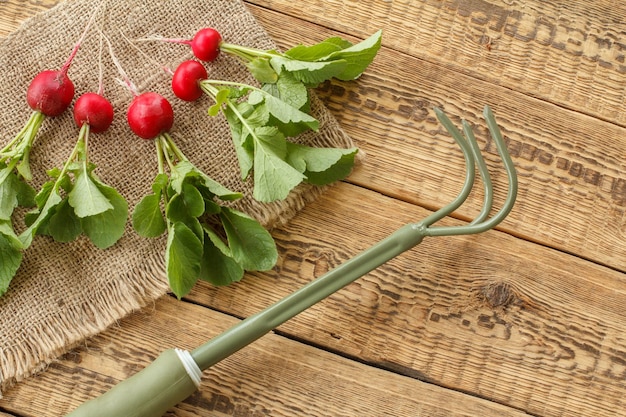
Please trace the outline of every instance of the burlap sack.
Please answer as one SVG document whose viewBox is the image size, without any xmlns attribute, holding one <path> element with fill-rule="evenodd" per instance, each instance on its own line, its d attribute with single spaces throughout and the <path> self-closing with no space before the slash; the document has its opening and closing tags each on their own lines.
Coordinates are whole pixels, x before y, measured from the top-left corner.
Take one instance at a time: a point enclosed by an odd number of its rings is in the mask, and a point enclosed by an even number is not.
<svg viewBox="0 0 626 417">
<path fill-rule="evenodd" d="M 164 273 L 163 252 L 166 238 L 146 239 L 138 237 L 129 225 L 125 236 L 112 249 L 98 250 L 85 237 L 69 244 L 58 244 L 44 237 L 36 237 L 6 295 L 0 298 L 0 390 L 42 369 L 51 361 L 88 337 L 100 332 L 114 322 L 166 293 L 168 288 Z M 183 45 L 153 42 L 142 43 L 141 47 L 151 59 L 141 54 L 122 38 L 136 39 L 154 35 L 169 37 L 191 38 L 197 29 L 207 26 L 216 27 L 229 42 L 267 49 L 276 46 L 240 0 L 109 0 L 96 23 L 111 40 L 120 63 L 141 91 L 156 91 L 171 99 L 175 112 L 175 124 L 171 134 L 181 149 L 197 166 L 228 187 L 251 196 L 251 183 L 241 181 L 228 127 L 223 117 L 208 117 L 206 110 L 211 103 L 209 97 L 192 104 L 173 98 L 169 86 L 170 77 L 159 65 L 174 67 L 183 60 L 191 58 L 190 49 Z M 39 70 L 60 68 L 83 30 L 98 1 L 72 0 L 34 17 L 0 43 L 0 144 L 4 145 L 20 130 L 31 112 L 25 101 L 25 92 L 30 81 Z M 104 182 L 118 189 L 127 199 L 131 209 L 148 192 L 157 168 L 153 141 L 139 140 L 126 126 L 125 111 L 133 96 L 114 79 L 119 75 L 106 51 L 102 56 L 105 93 L 116 109 L 116 121 L 106 134 L 94 135 L 90 141 L 90 158 L 98 167 L 96 172 Z M 68 110 L 63 116 L 45 121 L 32 154 L 33 185 L 38 188 L 46 179 L 45 170 L 62 165 L 75 143 L 78 131 Z M 316 187 L 299 186 L 285 202 L 262 205 L 247 197 L 239 202 L 239 208 L 254 216 L 269 228 L 285 222 L 323 191 Z M 93 29 L 78 53 L 69 73 L 76 86 L 77 94 L 98 90 L 100 35 Z M 318 101 L 314 100 L 314 114 L 321 122 L 321 131 L 298 139 L 318 146 L 350 147 L 352 142 Z M 234 58 L 222 55 L 211 67 L 210 77 L 254 83 L 243 65 Z"/>
</svg>

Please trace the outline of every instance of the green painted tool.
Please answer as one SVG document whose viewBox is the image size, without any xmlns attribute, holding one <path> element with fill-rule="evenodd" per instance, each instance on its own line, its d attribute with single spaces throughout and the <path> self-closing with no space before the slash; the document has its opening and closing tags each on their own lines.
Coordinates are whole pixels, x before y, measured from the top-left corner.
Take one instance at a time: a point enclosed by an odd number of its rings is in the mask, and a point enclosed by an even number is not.
<svg viewBox="0 0 626 417">
<path fill-rule="evenodd" d="M 513 207 L 517 193 L 517 177 L 514 166 L 490 108 L 485 106 L 484 116 L 508 175 L 509 186 L 506 200 L 500 210 L 490 217 L 493 195 L 493 188 L 489 173 L 469 124 L 463 120 L 464 136 L 441 110 L 435 109 L 437 117 L 462 149 L 466 164 L 466 178 L 461 192 L 452 202 L 419 222 L 405 225 L 378 243 L 257 314 L 249 317 L 191 352 L 175 349 L 166 350 L 150 365 L 132 377 L 120 383 L 103 395 L 80 406 L 65 417 L 160 417 L 169 409 L 189 396 L 198 389 L 203 371 L 256 340 L 291 318 L 367 273 L 420 243 L 424 237 L 463 235 L 480 233 L 493 228 L 507 216 Z M 471 223 L 459 226 L 433 226 L 436 222 L 450 214 L 464 203 L 473 188 L 477 165 L 484 187 L 484 202 L 482 210 Z"/>
</svg>

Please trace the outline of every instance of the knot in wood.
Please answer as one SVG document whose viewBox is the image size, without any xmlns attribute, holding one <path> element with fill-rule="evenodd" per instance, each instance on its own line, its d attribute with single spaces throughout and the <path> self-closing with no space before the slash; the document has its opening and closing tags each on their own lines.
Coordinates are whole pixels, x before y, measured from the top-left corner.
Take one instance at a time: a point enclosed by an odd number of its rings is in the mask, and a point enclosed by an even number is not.
<svg viewBox="0 0 626 417">
<path fill-rule="evenodd" d="M 496 282 L 494 283 L 489 283 L 482 288 L 482 295 L 490 307 L 494 308 L 501 307 L 505 307 L 514 303 L 517 298 L 517 296 L 509 283 L 501 282 Z"/>
</svg>

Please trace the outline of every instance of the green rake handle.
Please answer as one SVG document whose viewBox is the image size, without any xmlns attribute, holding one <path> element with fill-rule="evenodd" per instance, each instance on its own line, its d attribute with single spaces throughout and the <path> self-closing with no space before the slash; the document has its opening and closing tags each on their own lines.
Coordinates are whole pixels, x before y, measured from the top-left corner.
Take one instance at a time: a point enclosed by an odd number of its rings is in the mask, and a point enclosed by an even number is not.
<svg viewBox="0 0 626 417">
<path fill-rule="evenodd" d="M 475 234 L 491 229 L 501 222 L 511 211 L 517 195 L 517 177 L 514 166 L 492 112 L 487 105 L 483 113 L 508 175 L 509 186 L 506 200 L 500 210 L 490 218 L 493 191 L 489 173 L 469 124 L 463 120 L 464 136 L 441 110 L 435 109 L 437 117 L 462 149 L 466 164 L 466 180 L 460 193 L 452 202 L 419 222 L 405 225 L 378 243 L 262 311 L 245 319 L 191 352 L 174 349 L 166 350 L 151 364 L 143 370 L 117 385 L 103 395 L 80 406 L 65 417 L 161 417 L 166 411 L 195 392 L 199 385 L 202 371 L 217 363 L 266 334 L 288 320 L 362 276 L 417 245 L 427 236 L 445 236 Z M 459 208 L 468 197 L 474 185 L 476 165 L 483 181 L 485 198 L 483 208 L 477 217 L 469 224 L 460 226 L 432 226 L 437 222 Z"/>
</svg>

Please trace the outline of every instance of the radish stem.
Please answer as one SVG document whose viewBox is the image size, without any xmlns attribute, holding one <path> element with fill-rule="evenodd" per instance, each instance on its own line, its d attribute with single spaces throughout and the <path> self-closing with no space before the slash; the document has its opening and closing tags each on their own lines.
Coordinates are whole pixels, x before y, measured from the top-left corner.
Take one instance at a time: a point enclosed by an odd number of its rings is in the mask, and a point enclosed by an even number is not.
<svg viewBox="0 0 626 417">
<path fill-rule="evenodd" d="M 265 51 L 260 49 L 249 47 L 242 46 L 230 43 L 222 42 L 220 45 L 220 50 L 227 52 L 240 57 L 247 61 L 251 61 L 257 57 L 271 58 L 275 57 L 279 55 L 270 51 Z"/>
</svg>

